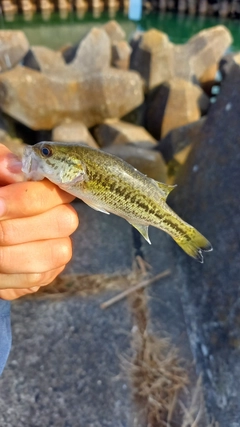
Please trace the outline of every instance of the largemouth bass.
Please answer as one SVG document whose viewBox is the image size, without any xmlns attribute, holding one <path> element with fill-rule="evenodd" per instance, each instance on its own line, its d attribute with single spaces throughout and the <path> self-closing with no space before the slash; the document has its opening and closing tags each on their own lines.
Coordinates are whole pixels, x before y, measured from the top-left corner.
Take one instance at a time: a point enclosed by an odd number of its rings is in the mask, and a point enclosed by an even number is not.
<svg viewBox="0 0 240 427">
<path fill-rule="evenodd" d="M 27 146 L 23 158 L 23 165 L 22 169 L 28 179 L 40 180 L 45 177 L 67 192 L 81 199 L 92 208 L 107 214 L 113 213 L 127 220 L 132 226 L 136 228 L 149 243 L 148 229 L 149 225 L 161 229 L 170 235 L 186 253 L 199 261 L 203 262 L 202 251 L 208 251 L 212 250 L 210 242 L 192 226 L 185 222 L 167 205 L 166 200 L 169 193 L 176 186 L 170 186 L 147 177 L 122 160 L 110 154 L 79 144 L 69 144 L 50 142 L 40 142 L 33 146 Z"/>
</svg>

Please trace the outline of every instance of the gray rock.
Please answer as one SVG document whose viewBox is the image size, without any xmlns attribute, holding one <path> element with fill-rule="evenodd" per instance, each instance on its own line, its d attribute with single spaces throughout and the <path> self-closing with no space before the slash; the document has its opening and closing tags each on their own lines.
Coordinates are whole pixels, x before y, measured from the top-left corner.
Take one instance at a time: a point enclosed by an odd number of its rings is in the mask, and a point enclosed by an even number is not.
<svg viewBox="0 0 240 427">
<path fill-rule="evenodd" d="M 220 75 L 218 69 L 219 71 L 219 64 L 217 63 L 209 67 L 204 73 L 199 80 L 200 84 L 201 87 L 208 96 L 211 97 L 214 90 L 215 90 L 214 86 L 219 86 L 219 81 Z"/>
<path fill-rule="evenodd" d="M 144 121 L 145 106 L 145 102 L 143 102 L 140 106 L 135 108 L 135 109 L 128 113 L 124 116 L 122 118 L 123 121 L 130 123 L 135 125 L 142 126 Z"/>
<path fill-rule="evenodd" d="M 29 49 L 29 50 L 24 57 L 22 61 L 22 65 L 23 65 L 29 68 L 33 69 L 37 71 L 41 71 L 40 64 L 39 64 L 37 59 L 33 53 L 31 49 Z"/>
<path fill-rule="evenodd" d="M 240 52 L 235 53 L 233 55 L 233 59 L 236 64 L 240 66 Z"/>
<path fill-rule="evenodd" d="M 195 78 L 200 79 L 207 69 L 218 62 L 229 47 L 232 42 L 232 37 L 230 31 L 224 25 L 219 25 L 214 27 L 202 30 L 190 39 L 185 46 L 187 50 L 190 64 L 192 70 L 192 74 Z"/>
<path fill-rule="evenodd" d="M 102 28 L 108 35 L 111 41 L 111 43 L 118 42 L 123 40 L 126 38 L 126 34 L 125 32 L 119 24 L 115 20 L 111 20 L 102 26 Z"/>
<path fill-rule="evenodd" d="M 169 95 L 164 113 L 163 120 L 161 126 L 161 136 L 164 137 L 169 131 L 173 129 L 190 123 L 200 119 L 202 107 L 204 104 L 204 111 L 209 102 L 208 97 L 205 95 L 200 87 L 182 79 L 176 78 L 169 81 L 168 83 L 170 90 Z"/>
<path fill-rule="evenodd" d="M 225 27 L 220 25 L 199 32 L 186 43 L 182 45 L 176 45 L 170 42 L 166 34 L 158 30 L 152 29 L 144 33 L 136 33 L 131 41 L 131 45 L 133 49 L 130 64 L 130 68 L 138 71 L 144 80 L 146 89 L 148 91 L 168 80 L 175 78 L 179 78 L 196 83 L 201 80 L 204 75 L 212 66 L 217 65 L 220 59 L 232 42 L 231 32 Z"/>
<path fill-rule="evenodd" d="M 219 63 L 219 69 L 223 78 L 225 78 L 228 74 L 230 72 L 231 68 L 235 62 L 239 67 L 240 65 L 240 52 L 234 53 L 236 52 L 230 52 L 232 53 L 228 53 L 222 57 Z"/>
<path fill-rule="evenodd" d="M 191 149 L 192 145 L 196 143 L 201 136 L 201 129 L 206 119 L 207 118 L 203 117 L 199 120 L 181 127 L 176 128 L 171 131 L 162 139 L 159 142 L 155 149 L 161 152 L 166 162 L 171 161 L 174 157 L 177 161 L 182 160 L 182 155 L 188 154 L 186 149 Z M 183 161 L 179 162 L 183 164 Z"/>
<path fill-rule="evenodd" d="M 149 94 L 147 104 L 145 116 L 145 122 L 147 130 L 157 139 L 163 138 L 170 131 L 181 126 L 183 126 L 200 119 L 202 109 L 206 110 L 207 105 L 209 105 L 209 100 L 200 87 L 186 80 L 178 78 L 174 78 L 166 82 L 158 87 Z"/>
<path fill-rule="evenodd" d="M 61 52 L 53 50 L 43 46 L 32 46 L 25 57 L 23 61 L 23 65 L 32 69 L 43 72 L 47 72 L 50 70 L 57 73 L 59 68 L 65 67 L 65 62 L 62 56 Z"/>
<path fill-rule="evenodd" d="M 100 28 L 93 28 L 79 44 L 74 58 L 72 62 L 68 66 L 69 68 L 78 69 L 79 75 L 83 75 L 87 73 L 92 73 L 96 72 L 101 71 L 109 67 L 111 63 L 111 45 L 110 40 L 108 36 L 104 30 Z"/>
<path fill-rule="evenodd" d="M 129 123 L 123 121 L 117 120 L 111 119 L 113 120 L 107 120 L 103 123 L 95 127 L 93 131 L 95 137 L 98 143 L 101 147 L 105 147 L 109 145 L 116 144 L 125 144 L 130 143 L 134 144 L 138 146 L 151 147 L 156 144 L 156 140 L 147 132 L 145 128 Z"/>
<path fill-rule="evenodd" d="M 145 82 L 146 90 L 149 90 L 157 86 L 166 80 L 170 79 L 172 76 L 172 70 L 171 63 L 172 65 L 173 45 L 169 40 L 167 35 L 164 33 L 155 29 L 152 29 L 144 33 L 136 33 L 130 43 L 133 50 L 132 51 L 130 62 L 130 68 L 139 72 Z"/>
<path fill-rule="evenodd" d="M 231 69 L 231 68 L 234 63 L 234 54 L 232 53 L 228 53 L 228 54 L 223 56 L 220 61 L 219 64 L 219 71 L 220 71 L 223 78 L 225 78 L 228 74 Z"/>
<path fill-rule="evenodd" d="M 79 43 L 75 43 L 77 44 L 65 46 L 62 51 L 62 55 L 64 60 L 66 64 L 71 63 L 74 59 L 76 54 L 77 48 L 78 50 Z"/>
<path fill-rule="evenodd" d="M 74 71 L 67 76 L 64 71 L 56 74 L 50 74 L 46 75 L 33 70 L 20 66 L 8 72 L 0 75 L 0 104 L 3 111 L 27 126 L 35 130 L 46 129 L 51 129 L 66 119 L 77 120 L 83 122 L 88 128 L 102 122 L 107 118 L 120 118 L 135 108 L 143 102 L 143 94 L 142 83 L 140 77 L 137 73 L 130 71 L 124 71 L 111 68 L 98 73 L 93 73 L 80 78 L 78 72 Z"/>
<path fill-rule="evenodd" d="M 173 192 L 170 198 L 171 204 L 186 220 L 198 228 L 211 242 L 214 248 L 213 252 L 205 256 L 205 262 L 203 266 L 189 259 L 175 247 L 176 259 L 180 259 L 179 271 L 181 271 L 183 287 L 182 296 L 192 349 L 197 362 L 197 370 L 203 372 L 206 403 L 209 413 L 222 427 L 239 425 L 240 413 L 240 403 L 239 399 L 240 389 L 240 369 L 239 354 L 240 344 L 239 323 L 240 301 L 238 284 L 240 273 L 239 232 L 240 225 L 239 208 L 238 185 L 240 181 L 239 119 L 240 113 L 240 68 L 234 64 L 222 84 L 221 91 L 215 104 L 211 106 L 206 122 L 201 130 L 201 136 L 194 147 L 178 179 L 178 191 Z"/>
<path fill-rule="evenodd" d="M 24 148 L 24 144 L 23 141 L 19 135 L 17 138 L 16 132 L 15 121 L 8 116 L 2 113 L 0 115 L 0 143 L 4 145 L 11 151 L 16 155 L 20 157 L 22 156 Z"/>
<path fill-rule="evenodd" d="M 131 52 L 132 50 L 129 44 L 124 40 L 120 41 L 117 41 L 112 44 L 112 65 L 117 68 L 124 70 L 128 70 L 129 69 L 130 59 Z"/>
<path fill-rule="evenodd" d="M 87 128 L 83 123 L 75 121 L 67 121 L 55 127 L 52 131 L 52 141 L 63 142 L 76 143 L 80 142 L 88 145 L 93 148 L 99 148 L 96 142 L 90 133 Z"/>
<path fill-rule="evenodd" d="M 29 43 L 25 35 L 22 31 L 6 30 L 0 30 L 0 72 L 6 71 L 12 68 L 21 61 L 28 51 L 29 49 Z"/>
</svg>

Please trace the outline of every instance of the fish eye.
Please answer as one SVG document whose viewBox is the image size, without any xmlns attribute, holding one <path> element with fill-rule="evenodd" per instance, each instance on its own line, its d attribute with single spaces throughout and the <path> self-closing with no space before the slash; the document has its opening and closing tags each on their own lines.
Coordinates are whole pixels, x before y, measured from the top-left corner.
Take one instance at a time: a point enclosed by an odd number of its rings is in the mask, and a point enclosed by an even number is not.
<svg viewBox="0 0 240 427">
<path fill-rule="evenodd" d="M 44 157 L 50 157 L 52 154 L 52 150 L 49 148 L 45 146 L 46 147 L 42 147 L 41 150 L 41 152 Z"/>
</svg>

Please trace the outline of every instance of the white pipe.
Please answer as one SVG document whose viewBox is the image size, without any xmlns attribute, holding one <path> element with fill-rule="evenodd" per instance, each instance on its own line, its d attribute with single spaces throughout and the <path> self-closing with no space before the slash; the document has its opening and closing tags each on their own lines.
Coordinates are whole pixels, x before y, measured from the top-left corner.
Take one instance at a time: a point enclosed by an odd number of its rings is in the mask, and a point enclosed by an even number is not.
<svg viewBox="0 0 240 427">
<path fill-rule="evenodd" d="M 138 21 L 141 19 L 142 15 L 142 0 L 129 0 L 129 6 L 128 17 L 129 19 L 134 21 Z"/>
</svg>

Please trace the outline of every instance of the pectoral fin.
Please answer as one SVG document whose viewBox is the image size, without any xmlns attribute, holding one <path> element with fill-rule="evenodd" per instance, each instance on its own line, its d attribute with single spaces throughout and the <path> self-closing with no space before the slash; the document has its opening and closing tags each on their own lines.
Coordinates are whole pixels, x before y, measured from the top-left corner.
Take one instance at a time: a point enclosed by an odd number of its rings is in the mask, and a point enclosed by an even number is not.
<svg viewBox="0 0 240 427">
<path fill-rule="evenodd" d="M 76 157 L 76 158 L 71 160 L 71 164 L 69 167 L 65 168 L 62 169 L 60 175 L 62 184 L 69 184 L 73 185 L 73 184 L 85 181 L 89 180 L 88 179 L 85 166 L 81 161 L 81 160 Z"/>
<path fill-rule="evenodd" d="M 149 238 L 148 231 L 148 226 L 147 226 L 140 224 L 128 221 L 133 227 L 137 229 L 149 244 L 151 244 L 151 242 Z"/>
<path fill-rule="evenodd" d="M 177 185 L 170 185 L 156 181 L 155 182 L 157 185 L 161 193 L 162 197 L 166 200 L 169 194 L 176 186 Z"/>
<path fill-rule="evenodd" d="M 68 171 L 66 172 L 61 174 L 61 183 L 67 185 L 71 184 L 72 185 L 81 182 L 86 181 L 87 177 L 86 173 L 83 171 L 74 171 L 68 172 Z"/>
</svg>

